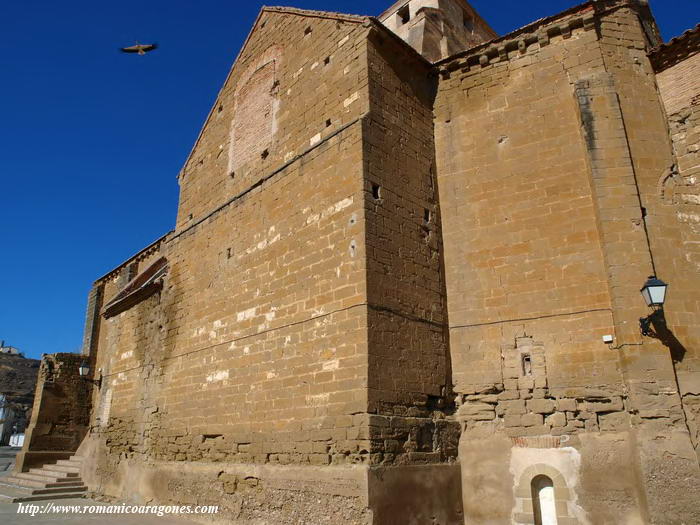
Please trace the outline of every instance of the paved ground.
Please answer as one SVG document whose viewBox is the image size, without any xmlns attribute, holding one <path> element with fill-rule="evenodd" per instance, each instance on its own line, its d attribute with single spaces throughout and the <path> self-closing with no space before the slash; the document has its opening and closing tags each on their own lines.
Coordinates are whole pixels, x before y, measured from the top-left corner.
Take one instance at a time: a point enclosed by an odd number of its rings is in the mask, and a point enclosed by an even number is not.
<svg viewBox="0 0 700 525">
<path fill-rule="evenodd" d="M 29 505 L 35 505 L 39 507 L 46 505 L 49 501 L 40 501 L 20 504 L 16 503 L 12 504 L 0 502 L 0 524 L 5 525 L 45 525 L 63 523 L 112 525 L 191 525 L 196 522 L 172 515 L 166 515 L 161 517 L 148 515 L 119 515 L 66 513 L 58 514 L 41 514 L 37 513 L 33 516 L 27 513 L 18 513 L 18 509 L 21 504 L 25 508 Z M 102 506 L 106 504 L 87 499 L 64 499 L 62 500 L 53 500 L 53 504 L 57 506 L 67 505 L 71 506 Z"/>
<path fill-rule="evenodd" d="M 50 501 L 56 506 L 103 506 L 107 504 L 84 498 L 76 499 L 61 499 L 21 503 L 7 503 L 0 500 L 0 525 L 43 525 L 65 523 L 111 525 L 191 525 L 197 522 L 173 515 L 165 515 L 161 517 L 153 515 L 117 515 L 99 514 L 55 513 L 40 514 L 37 509 L 33 516 L 29 512 L 18 513 L 21 504 L 23 509 L 35 509 L 44 508 Z M 19 449 L 10 449 L 10 447 L 0 447 L 0 480 L 10 473 L 14 458 Z M 35 507 L 27 507 L 31 504 Z"/>
<path fill-rule="evenodd" d="M 18 448 L 5 446 L 0 446 L 0 476 L 5 475 L 11 470 L 14 463 L 16 454 L 22 449 Z"/>
</svg>

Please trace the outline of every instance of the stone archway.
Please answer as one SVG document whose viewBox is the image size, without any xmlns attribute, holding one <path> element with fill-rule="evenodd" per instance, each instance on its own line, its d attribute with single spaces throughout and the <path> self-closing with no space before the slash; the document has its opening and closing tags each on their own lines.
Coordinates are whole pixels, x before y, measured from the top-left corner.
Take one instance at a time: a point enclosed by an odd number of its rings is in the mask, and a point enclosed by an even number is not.
<svg viewBox="0 0 700 525">
<path fill-rule="evenodd" d="M 516 504 L 516 511 L 513 522 L 520 525 L 579 525 L 579 520 L 571 513 L 570 505 L 573 501 L 571 492 L 562 474 L 552 466 L 545 464 L 535 464 L 525 469 L 521 475 L 515 490 Z M 550 508 L 549 503 L 541 499 L 537 502 L 535 498 L 540 494 L 546 498 L 550 495 L 547 484 L 551 482 L 551 495 L 553 499 L 553 507 Z M 545 489 L 542 494 L 541 489 Z"/>
</svg>

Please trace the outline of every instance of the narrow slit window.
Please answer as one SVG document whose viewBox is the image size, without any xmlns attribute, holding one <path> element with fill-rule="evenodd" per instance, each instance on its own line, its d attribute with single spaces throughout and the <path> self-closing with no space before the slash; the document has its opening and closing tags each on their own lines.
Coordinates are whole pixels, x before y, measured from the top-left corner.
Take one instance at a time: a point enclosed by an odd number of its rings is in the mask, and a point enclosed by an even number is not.
<svg viewBox="0 0 700 525">
<path fill-rule="evenodd" d="M 379 185 L 373 183 L 372 186 L 372 195 L 375 200 L 379 200 L 381 197 L 381 189 Z"/>
<path fill-rule="evenodd" d="M 474 29 L 474 22 L 472 17 L 469 13 L 465 12 L 463 12 L 463 25 L 464 27 L 469 33 L 473 33 Z"/>
<path fill-rule="evenodd" d="M 410 11 L 408 3 L 397 11 L 397 14 L 399 25 L 403 25 L 409 22 L 410 18 Z"/>
<path fill-rule="evenodd" d="M 531 376 L 532 374 L 532 363 L 530 354 L 523 354 L 521 359 L 522 361 L 522 372 L 524 376 Z"/>
</svg>

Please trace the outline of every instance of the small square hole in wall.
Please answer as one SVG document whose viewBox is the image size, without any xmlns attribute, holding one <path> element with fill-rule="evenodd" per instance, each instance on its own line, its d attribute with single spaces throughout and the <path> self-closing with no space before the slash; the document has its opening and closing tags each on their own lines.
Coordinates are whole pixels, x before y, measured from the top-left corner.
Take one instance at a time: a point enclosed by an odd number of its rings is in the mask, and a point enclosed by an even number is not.
<svg viewBox="0 0 700 525">
<path fill-rule="evenodd" d="M 221 103 L 218 107 L 218 111 L 219 113 L 223 111 L 223 106 Z"/>
<path fill-rule="evenodd" d="M 331 59 L 330 60 L 330 56 L 327 56 L 324 60 L 324 65 L 328 65 L 329 64 Z"/>
<path fill-rule="evenodd" d="M 423 220 L 424 224 L 428 225 L 431 221 L 432 217 L 431 211 L 428 209 L 424 209 L 424 213 Z"/>
<path fill-rule="evenodd" d="M 261 157 L 262 159 L 266 159 L 269 155 L 269 151 L 270 150 L 266 149 L 261 153 Z"/>
<path fill-rule="evenodd" d="M 308 27 L 306 27 L 304 31 L 304 35 L 306 36 L 312 33 L 312 29 L 309 25 Z"/>
<path fill-rule="evenodd" d="M 325 123 L 326 127 L 330 127 L 332 123 L 331 119 L 327 119 Z"/>
<path fill-rule="evenodd" d="M 233 252 L 232 248 L 227 248 L 227 259 L 231 259 Z"/>
<path fill-rule="evenodd" d="M 463 25 L 466 30 L 470 33 L 473 33 L 474 29 L 474 22 L 472 16 L 466 12 L 463 12 Z"/>
<path fill-rule="evenodd" d="M 379 185 L 374 183 L 372 185 L 372 195 L 375 200 L 379 200 L 381 197 L 381 189 Z"/>
<path fill-rule="evenodd" d="M 232 170 L 229 175 L 231 179 L 234 179 L 236 174 L 234 173 L 236 172 Z"/>
<path fill-rule="evenodd" d="M 192 220 L 193 218 L 193 214 L 189 214 L 188 216 L 188 220 Z"/>
<path fill-rule="evenodd" d="M 410 11 L 408 3 L 397 11 L 397 16 L 399 24 L 399 25 L 403 25 L 409 22 L 410 18 Z"/>
<path fill-rule="evenodd" d="M 523 354 L 521 357 L 522 372 L 524 376 L 532 376 L 532 362 L 530 354 Z"/>
</svg>

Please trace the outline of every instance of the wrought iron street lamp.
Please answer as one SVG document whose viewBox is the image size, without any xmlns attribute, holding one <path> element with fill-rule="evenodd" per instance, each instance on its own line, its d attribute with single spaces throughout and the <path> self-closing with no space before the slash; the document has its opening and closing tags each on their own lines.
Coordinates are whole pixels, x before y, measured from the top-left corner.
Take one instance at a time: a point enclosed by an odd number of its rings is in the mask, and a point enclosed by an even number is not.
<svg viewBox="0 0 700 525">
<path fill-rule="evenodd" d="M 102 378 L 100 372 L 100 377 L 97 379 L 89 379 L 90 371 L 90 367 L 87 361 L 83 361 L 80 365 L 78 370 L 79 372 L 79 376 L 84 380 L 92 383 L 96 385 L 99 389 L 101 386 Z"/>
<path fill-rule="evenodd" d="M 663 306 L 665 301 L 666 293 L 668 285 L 663 281 L 654 276 L 650 276 L 640 291 L 648 307 L 654 308 L 654 312 L 646 317 L 640 318 L 640 331 L 643 336 L 650 336 L 650 327 L 652 322 L 656 316 L 663 316 Z"/>
</svg>

